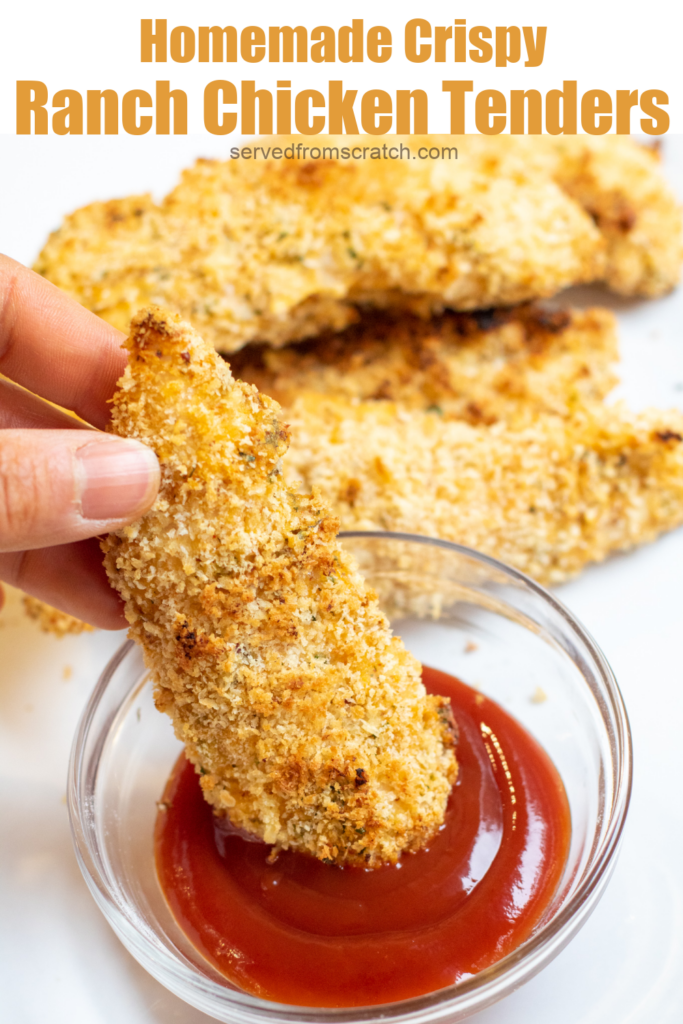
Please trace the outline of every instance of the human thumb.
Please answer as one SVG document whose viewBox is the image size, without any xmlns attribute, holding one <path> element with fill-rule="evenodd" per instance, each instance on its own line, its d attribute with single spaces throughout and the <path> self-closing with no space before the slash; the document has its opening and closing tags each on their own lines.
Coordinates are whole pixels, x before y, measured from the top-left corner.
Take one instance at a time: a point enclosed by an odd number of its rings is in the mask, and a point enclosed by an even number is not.
<svg viewBox="0 0 683 1024">
<path fill-rule="evenodd" d="M 54 429 L 8 429 L 0 431 L 0 551 L 17 551 L 65 544 L 117 529 L 139 517 L 153 504 L 159 486 L 159 465 L 154 452 L 142 443 L 88 430 Z"/>
</svg>

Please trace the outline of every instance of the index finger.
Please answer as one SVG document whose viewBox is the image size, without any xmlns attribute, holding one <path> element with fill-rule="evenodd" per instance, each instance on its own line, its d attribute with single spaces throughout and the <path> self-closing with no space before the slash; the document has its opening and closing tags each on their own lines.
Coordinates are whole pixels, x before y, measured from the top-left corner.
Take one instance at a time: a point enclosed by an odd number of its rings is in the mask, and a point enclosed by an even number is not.
<svg viewBox="0 0 683 1024">
<path fill-rule="evenodd" d="M 78 416 L 97 427 L 104 427 L 109 417 L 108 399 L 113 395 L 116 383 L 125 368 L 127 357 L 121 346 L 124 335 L 90 312 L 38 275 L 8 257 L 0 255 L 0 372 L 38 395 L 75 412 Z"/>
</svg>

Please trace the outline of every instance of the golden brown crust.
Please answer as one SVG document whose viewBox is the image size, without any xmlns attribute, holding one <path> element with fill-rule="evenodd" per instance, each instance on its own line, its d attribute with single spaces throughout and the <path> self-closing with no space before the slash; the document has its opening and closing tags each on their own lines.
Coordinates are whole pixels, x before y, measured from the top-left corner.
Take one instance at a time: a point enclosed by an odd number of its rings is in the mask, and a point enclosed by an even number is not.
<svg viewBox="0 0 683 1024">
<path fill-rule="evenodd" d="M 634 416 L 622 408 L 590 403 L 566 417 L 545 414 L 479 427 L 387 402 L 351 402 L 310 392 L 300 397 L 289 411 L 293 439 L 287 469 L 293 484 L 318 488 L 333 507 L 345 529 L 377 529 L 419 533 L 451 540 L 490 554 L 545 583 L 557 583 L 579 572 L 585 565 L 654 538 L 660 533 L 683 523 L 683 413 L 654 411 Z"/>
<path fill-rule="evenodd" d="M 623 295 L 653 297 L 666 293 L 679 283 L 683 258 L 682 208 L 663 176 L 658 149 L 642 145 L 631 137 L 614 135 L 506 136 L 490 137 L 472 135 L 461 137 L 446 136 L 414 137 L 408 143 L 414 150 L 426 144 L 437 147 L 457 145 L 459 158 L 492 175 L 536 174 L 550 178 L 593 219 L 606 245 L 606 257 L 601 277 L 610 289 Z"/>
<path fill-rule="evenodd" d="M 165 303 L 187 317 L 220 351 L 233 352 L 254 339 L 278 346 L 352 323 L 356 304 L 408 307 L 424 315 L 445 308 L 476 309 L 548 296 L 571 284 L 602 280 L 622 294 L 654 296 L 673 288 L 679 280 L 682 256 L 680 208 L 663 177 L 655 153 L 627 137 L 415 136 L 382 140 L 407 145 L 415 151 L 424 146 L 458 148 L 459 160 L 304 160 L 198 161 L 159 206 L 146 195 L 91 205 L 73 213 L 47 243 L 34 268 L 112 324 L 126 331 L 134 309 L 150 301 Z M 316 146 L 339 147 L 359 142 L 369 149 L 368 138 L 317 137 Z M 300 139 L 277 139 L 282 148 Z"/>
<path fill-rule="evenodd" d="M 392 634 L 375 598 L 336 539 L 337 523 L 320 496 L 299 494 L 285 486 L 279 465 L 288 443 L 278 404 L 232 377 L 224 361 L 187 325 L 171 314 L 152 308 L 135 317 L 128 344 L 131 360 L 114 399 L 112 430 L 152 445 L 160 460 L 163 478 L 157 503 L 139 522 L 108 537 L 103 545 L 108 576 L 124 599 L 132 636 L 141 644 L 155 680 L 157 706 L 172 716 L 176 732 L 200 774 L 206 799 L 235 825 L 279 847 L 301 849 L 325 860 L 374 866 L 422 845 L 440 825 L 456 770 L 452 734 L 443 715 L 443 699 L 425 696 L 418 663 Z"/>
<path fill-rule="evenodd" d="M 545 168 L 526 170 L 519 160 L 510 170 L 492 171 L 485 161 L 466 158 L 456 161 L 235 160 L 230 162 L 198 161 L 159 207 L 147 196 L 94 204 L 75 212 L 51 237 L 36 264 L 37 270 L 98 314 L 125 331 L 134 310 L 147 301 L 164 303 L 188 318 L 220 351 L 231 352 L 256 339 L 277 345 L 346 326 L 355 316 L 354 304 L 409 304 L 422 312 L 445 307 L 475 309 L 551 295 L 567 285 L 599 279 L 604 271 L 604 243 L 590 216 L 555 184 Z M 316 139 L 320 145 L 349 145 L 356 139 Z"/>
<path fill-rule="evenodd" d="M 429 534 L 462 543 L 498 557 L 546 583 L 555 583 L 577 573 L 588 563 L 647 540 L 683 522 L 683 468 L 678 438 L 681 414 L 651 413 L 638 417 L 601 405 L 615 380 L 612 367 L 616 357 L 615 320 L 606 310 L 553 312 L 532 306 L 472 314 L 447 314 L 429 321 L 389 313 L 369 315 L 344 332 L 278 350 L 250 347 L 230 358 L 235 371 L 281 399 L 288 408 L 294 436 L 287 469 L 296 485 L 321 487 L 347 529 L 383 529 Z"/>
<path fill-rule="evenodd" d="M 435 412 L 447 419 L 462 419 L 475 425 L 489 424 L 516 416 L 521 411 L 568 413 L 580 403 L 604 398 L 616 383 L 613 365 L 617 360 L 616 325 L 613 315 L 606 310 L 552 311 L 533 305 L 468 313 L 445 313 L 427 320 L 403 311 L 365 312 L 358 323 L 345 330 L 279 349 L 268 346 L 248 346 L 228 359 L 236 377 L 249 381 L 287 407 L 306 391 L 352 400 L 386 400 L 398 402 L 404 408 Z"/>
<path fill-rule="evenodd" d="M 555 163 L 553 178 L 567 194 L 575 198 L 593 218 L 607 244 L 605 281 L 612 290 L 623 295 L 654 297 L 664 294 L 679 284 L 683 254 L 681 207 L 662 175 L 658 150 L 637 144 L 633 139 L 623 136 L 595 137 L 581 136 L 554 138 Z"/>
</svg>

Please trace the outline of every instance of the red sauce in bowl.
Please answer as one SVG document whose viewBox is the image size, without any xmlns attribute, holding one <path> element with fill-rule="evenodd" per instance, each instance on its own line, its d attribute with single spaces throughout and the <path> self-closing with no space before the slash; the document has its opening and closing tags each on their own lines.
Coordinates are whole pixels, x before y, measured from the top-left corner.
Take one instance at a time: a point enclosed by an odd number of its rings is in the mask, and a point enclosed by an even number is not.
<svg viewBox="0 0 683 1024">
<path fill-rule="evenodd" d="M 569 808 L 562 782 L 550 759 L 527 731 L 494 702 L 447 674 L 425 667 L 424 680 L 429 691 L 450 697 L 460 732 L 457 754 L 460 768 L 443 827 L 427 848 L 403 857 L 398 865 L 374 870 L 330 866 L 298 853 L 282 852 L 274 864 L 267 864 L 269 848 L 220 831 L 202 794 L 193 767 L 181 756 L 167 785 L 155 830 L 156 866 L 162 890 L 179 925 L 203 956 L 234 984 L 254 995 L 284 1003 L 324 1007 L 362 1006 L 397 1001 L 439 989 L 471 976 L 504 957 L 529 937 L 551 901 L 566 862 L 571 834 Z"/>
</svg>

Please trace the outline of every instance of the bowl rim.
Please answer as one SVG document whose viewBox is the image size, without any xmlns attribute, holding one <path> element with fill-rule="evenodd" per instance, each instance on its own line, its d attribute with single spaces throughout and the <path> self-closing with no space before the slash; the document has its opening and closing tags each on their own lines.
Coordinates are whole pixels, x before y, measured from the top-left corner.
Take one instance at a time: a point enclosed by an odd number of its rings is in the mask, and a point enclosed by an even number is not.
<svg viewBox="0 0 683 1024">
<path fill-rule="evenodd" d="M 531 978 L 564 947 L 590 916 L 612 874 L 631 799 L 633 776 L 632 737 L 628 715 L 619 686 L 610 665 L 592 635 L 554 594 L 520 571 L 488 555 L 451 541 L 419 534 L 372 530 L 340 531 L 338 538 L 400 541 L 447 550 L 469 558 L 499 572 L 532 593 L 556 612 L 587 649 L 605 690 L 614 723 L 614 742 L 618 757 L 615 763 L 615 782 L 610 816 L 588 874 L 558 912 L 518 947 L 486 969 L 459 983 L 398 1002 L 339 1008 L 325 1008 L 272 1002 L 222 985 L 188 967 L 164 947 L 154 944 L 154 954 L 168 958 L 168 969 L 180 973 L 204 999 L 199 1008 L 210 1014 L 209 1000 L 220 999 L 249 1014 L 247 1019 L 257 1021 L 256 1012 L 273 1021 L 369 1021 L 377 1018 L 410 1021 L 426 1010 L 423 1020 L 438 1021 L 460 1006 L 466 1013 L 480 1011 Z M 128 950 L 150 971 L 143 949 L 150 944 L 150 938 L 134 917 L 126 913 L 99 868 L 84 819 L 94 812 L 83 791 L 87 782 L 94 786 L 96 771 L 84 774 L 84 757 L 92 723 L 113 675 L 137 645 L 127 638 L 105 666 L 80 718 L 72 746 L 68 769 L 67 800 L 72 838 L 79 867 L 100 909 Z M 88 759 L 98 763 L 114 719 L 131 693 L 130 689 L 101 729 L 99 741 Z M 134 931 L 139 943 L 125 941 L 117 922 L 121 916 Z M 599 706 L 601 718 L 605 721 L 605 711 Z M 183 999 L 183 992 L 173 989 Z"/>
</svg>

